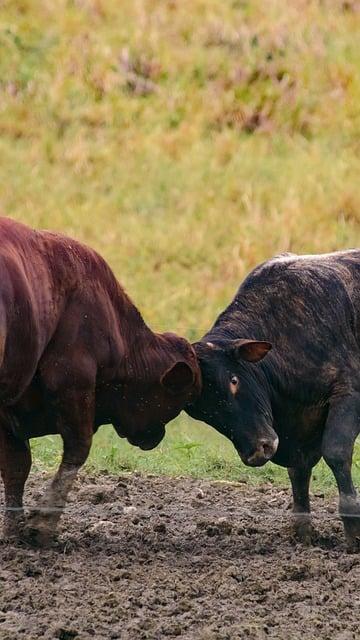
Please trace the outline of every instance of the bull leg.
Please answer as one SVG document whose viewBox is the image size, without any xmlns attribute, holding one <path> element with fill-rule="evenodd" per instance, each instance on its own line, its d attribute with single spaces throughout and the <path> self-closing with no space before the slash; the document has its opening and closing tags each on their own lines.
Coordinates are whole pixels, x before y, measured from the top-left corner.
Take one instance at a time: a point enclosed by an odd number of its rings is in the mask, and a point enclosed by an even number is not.
<svg viewBox="0 0 360 640">
<path fill-rule="evenodd" d="M 310 507 L 309 488 L 312 470 L 312 467 L 293 467 L 288 469 L 288 474 L 291 482 L 293 498 L 294 531 L 297 538 L 302 542 L 309 545 L 311 541 L 312 529 L 310 517 Z"/>
<path fill-rule="evenodd" d="M 62 423 L 61 434 L 63 441 L 63 454 L 62 461 L 54 478 L 46 490 L 38 506 L 29 517 L 28 524 L 28 535 L 32 542 L 39 543 L 46 543 L 56 532 L 57 526 L 65 506 L 68 494 L 72 487 L 79 470 L 86 460 L 90 450 L 92 440 L 94 416 L 94 400 L 93 393 L 77 392 L 62 393 L 61 400 L 61 409 Z"/>
<path fill-rule="evenodd" d="M 5 497 L 5 506 L 3 532 L 5 538 L 11 538 L 16 537 L 20 534 L 23 523 L 23 497 L 24 487 L 30 471 L 31 465 L 31 454 L 28 441 L 18 439 L 4 427 L 0 425 L 0 470 L 4 485 Z"/>
<path fill-rule="evenodd" d="M 340 399 L 331 407 L 328 417 L 322 443 L 322 455 L 335 476 L 339 492 L 339 512 L 343 522 L 348 549 L 352 551 L 360 551 L 360 504 L 358 500 L 356 490 L 352 482 L 351 469 L 354 444 L 360 429 L 360 395 L 355 395 Z"/>
</svg>

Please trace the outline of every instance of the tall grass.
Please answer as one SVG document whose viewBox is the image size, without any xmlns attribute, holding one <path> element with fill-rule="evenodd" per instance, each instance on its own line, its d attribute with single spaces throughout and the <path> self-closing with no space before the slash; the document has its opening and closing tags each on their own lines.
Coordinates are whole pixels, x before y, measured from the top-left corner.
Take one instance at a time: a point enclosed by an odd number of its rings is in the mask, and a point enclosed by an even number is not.
<svg viewBox="0 0 360 640">
<path fill-rule="evenodd" d="M 234 293 L 241 279 L 256 263 L 280 251 L 321 252 L 359 244 L 360 204 L 360 14 L 357 0 L 295 0 L 289 4 L 279 0 L 196 0 L 63 0 L 53 1 L 3 0 L 0 4 L 0 207 L 7 214 L 35 226 L 62 230 L 93 245 L 104 255 L 154 330 L 172 329 L 192 339 L 200 337 Z M 143 455 L 111 439 L 103 453 L 95 454 L 91 464 L 115 469 L 119 463 L 155 471 L 198 472 L 234 476 L 244 472 L 231 450 L 216 434 L 183 417 L 170 429 L 176 434 L 154 453 Z M 38 449 L 44 458 L 52 446 L 51 441 Z M 181 442 L 199 442 L 199 447 L 181 449 Z M 211 455 L 224 464 L 214 471 Z"/>
</svg>

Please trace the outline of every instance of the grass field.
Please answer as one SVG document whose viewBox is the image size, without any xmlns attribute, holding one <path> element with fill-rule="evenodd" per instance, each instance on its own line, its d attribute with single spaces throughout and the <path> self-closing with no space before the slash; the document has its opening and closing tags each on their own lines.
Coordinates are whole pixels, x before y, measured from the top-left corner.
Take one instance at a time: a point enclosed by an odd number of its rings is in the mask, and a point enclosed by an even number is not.
<svg viewBox="0 0 360 640">
<path fill-rule="evenodd" d="M 6 214 L 36 226 L 61 230 L 91 244 L 104 255 L 153 329 L 177 331 L 194 340 L 202 335 L 232 296 L 245 273 L 260 261 L 281 251 L 320 252 L 358 245 L 360 218 L 360 16 L 358 0 L 295 0 L 289 4 L 279 0 L 124 0 L 120 3 L 113 0 L 0 0 L 0 207 Z M 182 416 L 169 427 L 165 443 L 152 453 L 142 454 L 116 439 L 109 430 L 100 432 L 89 466 L 113 471 L 135 469 L 158 473 L 192 473 L 223 478 L 284 479 L 284 472 L 270 465 L 254 472 L 243 468 L 228 442 L 210 430 Z M 37 466 L 52 466 L 57 456 L 54 439 L 33 441 Z M 324 467 L 319 467 L 318 484 L 327 485 L 330 476 Z"/>
</svg>

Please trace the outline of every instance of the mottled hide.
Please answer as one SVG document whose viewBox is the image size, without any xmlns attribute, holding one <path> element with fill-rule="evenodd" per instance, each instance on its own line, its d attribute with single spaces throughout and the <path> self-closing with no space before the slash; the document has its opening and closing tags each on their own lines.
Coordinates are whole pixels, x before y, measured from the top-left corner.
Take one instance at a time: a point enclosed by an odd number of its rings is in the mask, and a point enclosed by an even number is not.
<svg viewBox="0 0 360 640">
<path fill-rule="evenodd" d="M 63 459 L 57 475 L 31 520 L 31 530 L 34 536 L 54 529 L 78 469 L 86 461 L 94 431 L 102 424 L 112 423 L 119 434 L 143 449 L 151 449 L 159 443 L 165 434 L 165 427 L 199 391 L 200 375 L 193 348 L 186 340 L 173 334 L 155 334 L 147 326 L 103 259 L 91 249 L 63 235 L 43 231 L 39 232 L 6 218 L 0 218 L 0 467 L 5 487 L 6 501 L 5 531 L 9 534 L 17 530 L 22 516 L 22 498 L 24 485 L 31 466 L 29 438 L 52 433 L 61 434 L 64 445 Z"/>
<path fill-rule="evenodd" d="M 201 368 L 203 387 L 201 397 L 187 408 L 189 414 L 210 424 L 232 441 L 246 464 L 258 466 L 269 460 L 288 468 L 293 490 L 297 531 L 304 538 L 310 538 L 308 489 L 312 468 L 323 455 L 335 476 L 340 494 L 340 509 L 349 546 L 358 547 L 360 535 L 360 511 L 351 477 L 351 462 L 354 443 L 360 427 L 360 250 L 352 250 L 329 254 L 309 256 L 281 255 L 258 266 L 244 281 L 230 305 L 218 318 L 212 328 L 195 346 Z"/>
</svg>

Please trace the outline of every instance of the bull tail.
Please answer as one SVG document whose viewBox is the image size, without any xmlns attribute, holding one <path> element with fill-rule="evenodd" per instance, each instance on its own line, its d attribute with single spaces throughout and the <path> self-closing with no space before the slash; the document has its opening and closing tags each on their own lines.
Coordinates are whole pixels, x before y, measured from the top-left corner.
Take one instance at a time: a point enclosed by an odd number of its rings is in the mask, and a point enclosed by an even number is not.
<svg viewBox="0 0 360 640">
<path fill-rule="evenodd" d="M 4 375 L 5 355 L 6 338 L 7 332 L 7 327 L 5 311 L 2 303 L 0 299 L 0 396 L 1 394 L 2 380 Z"/>
<path fill-rule="evenodd" d="M 0 371 L 1 373 L 1 368 L 4 358 L 5 353 L 6 331 L 6 317 L 5 310 L 1 301 L 0 302 Z"/>
</svg>

